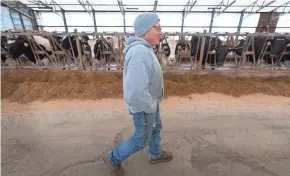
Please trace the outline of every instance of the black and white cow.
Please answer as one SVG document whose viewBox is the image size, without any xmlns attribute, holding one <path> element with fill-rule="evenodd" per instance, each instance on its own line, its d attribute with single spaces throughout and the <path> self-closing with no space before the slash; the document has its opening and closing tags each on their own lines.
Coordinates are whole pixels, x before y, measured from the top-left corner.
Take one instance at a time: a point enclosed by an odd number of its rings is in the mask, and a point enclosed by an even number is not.
<svg viewBox="0 0 290 176">
<path fill-rule="evenodd" d="M 256 63 L 262 50 L 264 44 L 266 40 L 266 37 L 264 36 L 255 36 L 254 39 L 254 45 L 255 57 L 255 61 Z M 241 56 L 245 47 L 246 47 L 246 41 L 244 39 L 240 39 L 238 44 L 237 47 L 231 48 L 227 51 L 232 52 L 236 53 L 239 56 Z M 253 62 L 254 60 L 254 58 L 252 54 L 251 54 L 247 56 L 250 62 Z M 252 45 L 249 45 L 248 50 L 249 51 L 253 51 L 252 49 Z"/>
<path fill-rule="evenodd" d="M 175 55 L 178 57 L 181 51 L 185 52 L 189 52 L 191 50 L 190 47 L 189 41 L 188 43 L 185 39 L 183 40 L 178 40 L 175 48 Z M 183 58 L 177 58 L 177 60 L 181 60 Z"/>
<path fill-rule="evenodd" d="M 277 62 L 279 58 L 283 51 L 290 52 L 290 38 L 288 38 L 284 36 L 275 36 L 274 38 L 269 40 L 270 44 L 271 44 L 270 47 L 269 54 L 270 58 L 272 58 L 274 62 Z M 287 54 L 282 56 L 284 60 L 284 61 L 289 60 L 290 60 L 290 54 Z M 268 63 L 269 65 L 269 60 Z"/>
<path fill-rule="evenodd" d="M 202 68 L 205 69 L 207 51 L 214 53 L 216 56 L 216 64 L 219 65 L 223 65 L 224 61 L 225 58 L 228 52 L 228 47 L 224 45 L 222 45 L 222 41 L 217 37 L 212 37 L 211 43 L 210 40 L 210 36 L 206 36 L 205 39 L 204 50 L 202 60 Z M 198 37 L 194 36 L 192 36 L 191 41 L 191 56 L 195 57 L 197 55 L 196 60 L 199 60 L 200 58 L 201 46 L 202 40 L 200 37 L 199 46 L 198 43 Z M 209 56 L 208 54 L 207 62 L 213 66 L 214 66 L 214 56 L 215 55 L 211 54 Z"/>
<path fill-rule="evenodd" d="M 156 55 L 158 51 L 158 49 L 160 46 L 161 45 L 162 58 L 161 61 L 162 68 L 172 67 L 172 66 L 176 64 L 177 60 L 179 59 L 179 55 L 181 51 L 188 51 L 190 50 L 190 46 L 189 45 L 186 41 L 176 40 L 174 38 L 170 37 L 166 37 L 166 38 L 161 39 L 161 43 L 157 46 L 153 48 L 153 49 Z"/>
<path fill-rule="evenodd" d="M 7 42 L 8 42 L 6 37 L 5 36 L 1 36 L 1 63 L 5 63 L 6 59 L 7 59 L 6 54 L 8 52 L 7 47 Z"/>
<path fill-rule="evenodd" d="M 13 60 L 15 60 L 21 56 L 22 55 L 23 55 L 30 61 L 34 64 L 36 65 L 36 58 L 33 52 L 32 45 L 31 47 L 30 43 L 33 43 L 37 45 L 45 51 L 45 54 L 38 54 L 39 57 L 41 61 L 41 64 L 46 65 L 49 63 L 49 60 L 47 56 L 51 56 L 52 53 L 51 48 L 49 44 L 49 41 L 43 37 L 39 36 L 32 36 L 32 38 L 27 37 L 23 36 L 18 36 L 16 39 L 7 41 L 7 51 L 10 56 L 11 56 Z"/>
<path fill-rule="evenodd" d="M 162 54 L 161 59 L 161 65 L 163 69 L 165 69 L 174 65 L 175 65 L 176 61 L 176 57 L 175 52 L 174 52 L 177 45 L 177 41 L 174 38 L 168 37 L 161 39 L 161 50 Z"/>
<path fill-rule="evenodd" d="M 120 58 L 120 55 L 124 47 L 124 40 L 122 37 L 118 36 L 113 36 L 111 37 L 102 37 L 92 41 L 90 41 L 90 45 L 92 49 L 93 47 L 92 57 L 94 61 L 94 64 L 100 65 L 107 64 L 111 64 L 108 62 L 112 61 L 116 61 L 114 62 L 119 63 L 122 65 L 123 59 L 122 55 Z M 108 52 L 109 53 L 104 53 L 104 52 Z M 120 42 L 120 46 L 119 44 Z"/>
<path fill-rule="evenodd" d="M 271 64 L 273 58 L 273 60 L 275 63 L 282 52 L 283 52 L 286 47 L 286 51 L 288 50 L 287 46 L 290 42 L 290 40 L 284 36 L 276 36 L 271 39 L 265 40 L 268 38 L 265 36 L 255 36 L 254 39 L 254 43 L 255 59 L 256 63 L 259 57 L 261 53 L 262 54 L 263 45 L 266 43 L 266 51 L 271 59 L 268 59 L 266 54 L 263 59 L 262 57 L 261 59 L 266 61 L 267 64 Z M 241 56 L 245 47 L 246 43 L 244 39 L 241 39 L 236 47 L 229 49 L 229 52 L 234 52 L 238 55 Z M 252 62 L 254 61 L 253 55 L 248 55 L 249 61 Z M 252 45 L 249 45 L 248 50 L 248 51 L 252 51 Z M 285 55 L 285 60 L 288 60 L 289 56 Z M 289 50 L 290 52 L 290 47 Z"/>
<path fill-rule="evenodd" d="M 70 50 L 70 54 L 73 56 L 73 53 L 74 55 L 77 59 L 79 55 L 77 47 L 76 38 L 75 36 L 66 36 L 66 38 L 65 36 L 61 42 L 61 48 L 66 50 Z M 90 37 L 86 36 L 87 35 L 79 37 L 81 46 L 82 47 L 81 52 L 82 57 L 81 58 L 85 61 L 89 63 L 90 66 L 91 64 L 90 58 L 85 55 L 84 51 L 89 51 L 87 52 L 91 53 L 91 48 L 88 42 L 89 38 Z M 74 61 L 73 57 L 72 58 L 71 56 L 71 61 Z M 69 38 L 71 41 L 71 45 L 70 44 Z M 72 45 L 72 48 L 71 46 Z"/>
<path fill-rule="evenodd" d="M 110 45 L 110 41 L 109 43 L 110 38 L 99 38 L 95 40 L 91 46 L 92 46 L 93 50 L 92 55 L 93 60 L 94 58 L 94 63 L 98 65 L 102 65 L 108 62 L 109 57 L 111 57 L 111 55 L 109 54 L 105 54 L 102 52 L 108 51 L 112 51 L 112 45 Z"/>
</svg>

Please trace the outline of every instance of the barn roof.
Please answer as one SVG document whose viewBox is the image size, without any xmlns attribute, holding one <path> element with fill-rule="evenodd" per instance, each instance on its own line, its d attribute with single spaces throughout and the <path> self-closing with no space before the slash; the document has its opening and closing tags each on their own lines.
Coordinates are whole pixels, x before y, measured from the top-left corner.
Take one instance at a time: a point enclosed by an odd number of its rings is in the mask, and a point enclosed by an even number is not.
<svg viewBox="0 0 290 176">
<path fill-rule="evenodd" d="M 225 13 L 230 12 L 240 12 L 244 10 L 248 13 L 255 12 L 270 12 L 276 10 L 279 12 L 290 12 L 290 0 L 144 0 L 140 1 L 132 0 L 107 0 L 103 1 L 87 0 L 20 0 L 21 2 L 34 10 L 40 11 L 44 11 L 59 10 L 61 8 L 68 12 L 81 11 L 85 11 L 83 5 L 87 6 L 91 6 L 95 11 L 114 11 L 121 11 L 119 5 L 121 5 L 125 12 L 132 12 L 153 11 L 154 9 L 158 12 L 182 12 L 184 9 L 191 12 L 212 12 L 212 8 L 216 8 L 216 11 Z"/>
<path fill-rule="evenodd" d="M 77 28 L 91 31 L 105 31 L 109 30 L 118 31 L 131 31 L 134 18 L 138 13 L 146 11 L 154 11 L 160 15 L 161 20 L 164 30 L 171 32 L 175 31 L 184 32 L 194 30 L 200 31 L 206 29 L 211 32 L 217 32 L 227 30 L 227 32 L 236 32 L 239 27 L 241 31 L 246 31 L 250 32 L 256 28 L 259 18 L 261 12 L 279 13 L 280 21 L 277 27 L 286 31 L 290 30 L 289 22 L 290 20 L 290 0 L 144 0 L 140 1 L 132 0 L 106 0 L 102 1 L 88 0 L 19 0 L 22 4 L 30 8 L 41 16 L 42 21 L 39 20 L 39 26 L 44 28 L 57 30 L 64 29 L 69 31 L 73 28 Z M 2 1 L 13 8 L 16 1 Z M 240 24 L 241 20 L 244 23 Z"/>
</svg>

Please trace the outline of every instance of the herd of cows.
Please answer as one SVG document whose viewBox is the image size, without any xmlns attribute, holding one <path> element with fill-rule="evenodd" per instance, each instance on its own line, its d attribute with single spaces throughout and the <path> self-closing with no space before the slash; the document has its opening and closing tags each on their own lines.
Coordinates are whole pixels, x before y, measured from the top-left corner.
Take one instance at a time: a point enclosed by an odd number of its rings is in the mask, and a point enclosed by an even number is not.
<svg viewBox="0 0 290 176">
<path fill-rule="evenodd" d="M 19 35 L 13 34 L 11 35 L 1 36 L 1 65 L 6 66 L 10 64 L 9 60 L 19 64 L 19 58 L 24 58 L 29 61 L 35 66 L 42 66 L 46 67 L 56 65 L 64 66 L 70 64 L 78 64 L 82 63 L 87 67 L 92 67 L 100 65 L 106 65 L 112 63 L 122 65 L 124 58 L 123 54 L 124 44 L 124 37 L 119 36 L 103 37 L 99 37 L 92 40 L 87 35 L 79 36 L 61 36 L 49 34 L 43 35 Z M 161 64 L 164 69 L 176 66 L 184 61 L 184 58 L 189 59 L 189 63 L 200 61 L 202 68 L 206 68 L 206 65 L 213 66 L 223 66 L 225 62 L 225 58 L 234 55 L 236 57 L 245 58 L 251 63 L 259 63 L 262 59 L 266 64 L 280 66 L 282 62 L 289 64 L 290 56 L 290 38 L 284 35 L 269 37 L 262 35 L 258 35 L 253 38 L 249 36 L 244 39 L 240 39 L 235 43 L 222 41 L 218 36 L 207 36 L 204 38 L 197 36 L 193 36 L 189 39 L 177 40 L 172 37 L 166 37 L 162 38 L 159 45 L 153 48 Z M 204 49 L 200 48 L 204 43 Z"/>
</svg>

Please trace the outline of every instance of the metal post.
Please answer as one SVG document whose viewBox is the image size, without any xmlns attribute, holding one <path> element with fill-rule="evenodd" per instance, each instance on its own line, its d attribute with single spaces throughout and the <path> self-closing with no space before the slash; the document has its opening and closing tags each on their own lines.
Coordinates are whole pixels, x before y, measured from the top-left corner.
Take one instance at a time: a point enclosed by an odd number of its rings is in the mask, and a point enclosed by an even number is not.
<svg viewBox="0 0 290 176">
<path fill-rule="evenodd" d="M 182 20 L 181 29 L 181 33 L 183 33 L 184 29 L 184 24 L 185 14 L 185 10 L 183 10 L 182 15 Z"/>
<path fill-rule="evenodd" d="M 80 62 L 80 67 L 83 71 L 84 70 L 83 57 L 82 52 L 82 48 L 81 43 L 78 36 L 75 37 L 76 41 L 78 54 L 78 58 Z M 77 29 L 74 29 L 74 32 L 77 33 Z"/>
<path fill-rule="evenodd" d="M 201 48 L 199 48 L 200 50 L 199 67 L 200 68 L 202 68 L 203 57 L 204 53 L 205 40 L 205 36 L 201 36 Z M 206 63 L 205 64 L 206 66 Z"/>
<path fill-rule="evenodd" d="M 36 17 L 34 13 L 34 10 L 29 11 L 32 13 L 30 13 L 33 18 L 32 21 L 34 31 L 35 30 L 39 30 L 37 21 Z"/>
<path fill-rule="evenodd" d="M 63 21 L 64 23 L 65 31 L 68 32 L 68 29 L 66 19 L 65 12 L 66 11 L 62 10 Z"/>
<path fill-rule="evenodd" d="M 126 34 L 126 24 L 125 13 L 123 16 L 123 20 L 124 30 L 124 34 Z"/>
<path fill-rule="evenodd" d="M 21 21 L 22 26 L 24 30 L 26 29 L 24 24 L 23 19 L 21 13 L 18 12 L 20 21 Z"/>
<path fill-rule="evenodd" d="M 212 11 L 210 24 L 209 31 L 209 33 L 212 33 L 212 29 L 214 18 L 215 13 L 215 9 L 212 10 Z"/>
<path fill-rule="evenodd" d="M 242 23 L 243 21 L 243 19 L 245 11 L 242 11 L 240 17 L 239 23 L 237 31 L 236 42 L 238 40 L 238 36 L 240 32 Z"/>
<path fill-rule="evenodd" d="M 97 32 L 97 28 L 95 15 L 95 11 L 93 11 L 93 16 L 94 20 L 93 18 L 94 22 L 94 27 L 96 34 Z"/>
<path fill-rule="evenodd" d="M 123 5 L 122 0 L 119 0 L 117 1 L 122 15 L 123 17 L 123 23 L 124 27 L 123 25 L 124 29 L 124 34 L 126 34 L 126 27 L 125 12 L 126 12 Z"/>
</svg>

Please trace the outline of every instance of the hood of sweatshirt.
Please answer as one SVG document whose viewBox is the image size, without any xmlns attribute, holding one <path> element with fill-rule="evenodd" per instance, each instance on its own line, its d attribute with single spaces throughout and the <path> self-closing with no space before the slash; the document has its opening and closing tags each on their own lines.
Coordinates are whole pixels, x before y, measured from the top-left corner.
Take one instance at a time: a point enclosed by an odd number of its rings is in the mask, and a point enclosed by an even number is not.
<svg viewBox="0 0 290 176">
<path fill-rule="evenodd" d="M 152 46 L 144 39 L 139 37 L 131 36 L 126 38 L 125 39 L 125 43 L 124 54 L 126 54 L 127 53 L 129 49 L 138 44 L 141 44 L 151 49 L 152 49 Z"/>
</svg>

